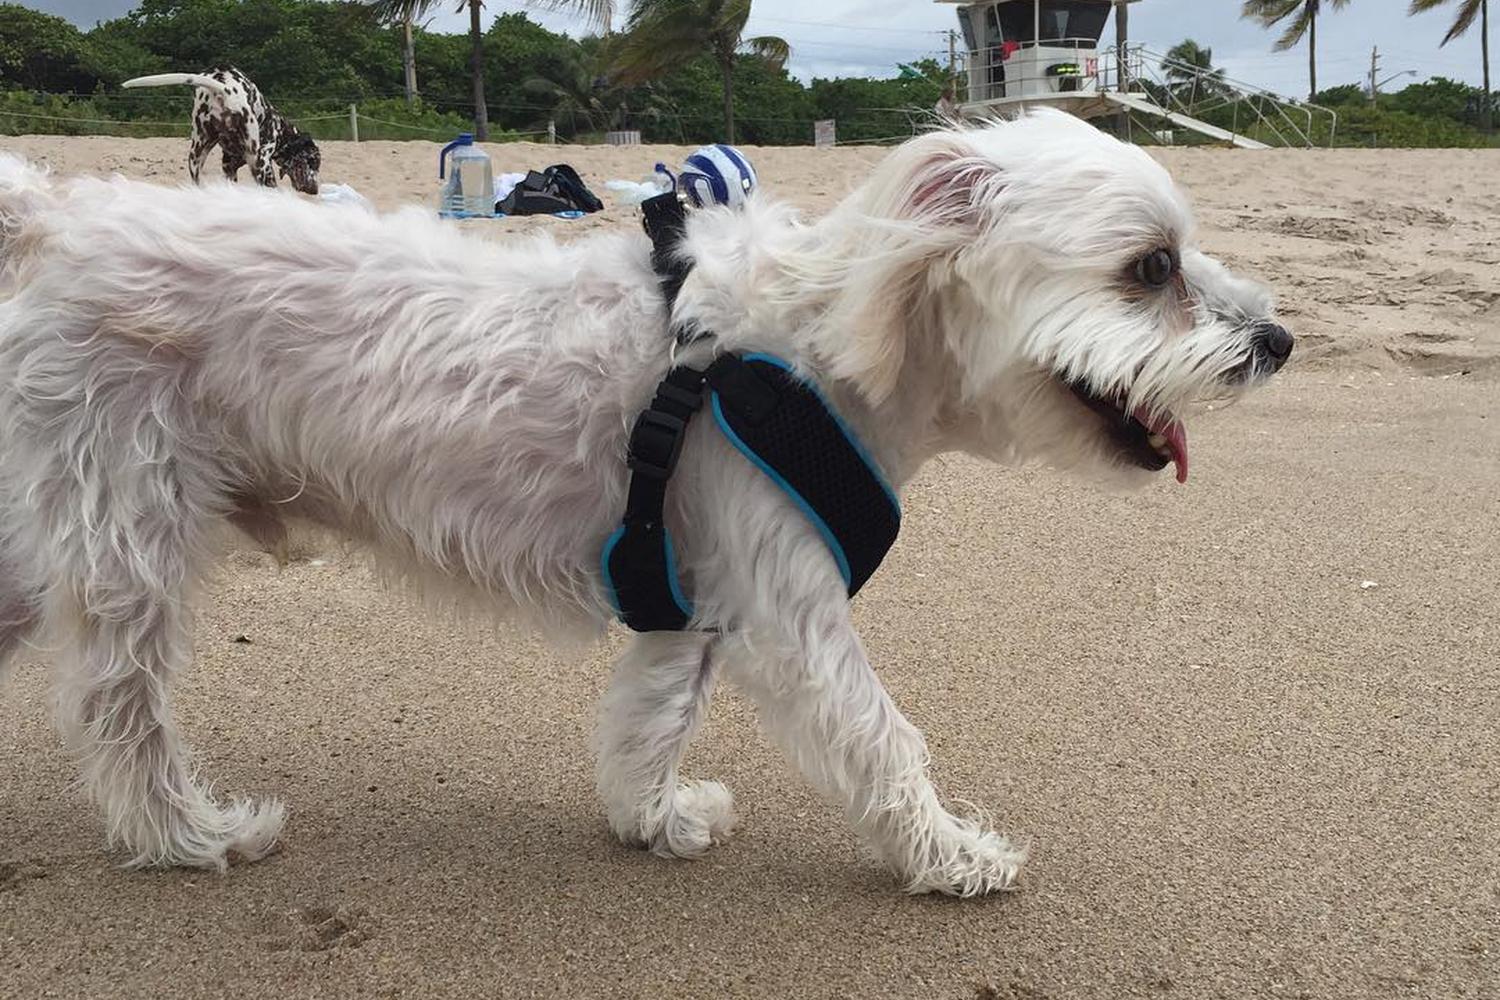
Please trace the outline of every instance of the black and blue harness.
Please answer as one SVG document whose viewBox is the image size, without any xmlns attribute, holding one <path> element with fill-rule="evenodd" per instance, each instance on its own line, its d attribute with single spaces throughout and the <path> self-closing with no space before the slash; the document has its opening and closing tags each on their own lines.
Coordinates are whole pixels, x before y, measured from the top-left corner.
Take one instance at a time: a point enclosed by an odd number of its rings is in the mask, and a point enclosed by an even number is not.
<svg viewBox="0 0 1500 1000">
<path fill-rule="evenodd" d="M 769 353 L 720 353 L 706 368 L 674 366 L 658 385 L 652 403 L 638 416 L 629 439 L 630 486 L 622 523 L 606 542 L 601 557 L 604 580 L 621 620 L 636 632 L 685 630 L 695 609 L 680 585 L 671 538 L 664 522 L 665 495 L 692 419 L 706 404 L 716 425 L 732 446 L 782 490 L 824 540 L 852 598 L 871 576 L 897 537 L 900 523 L 900 503 L 867 451 L 814 385 L 797 374 L 788 362 Z M 654 243 L 652 259 L 670 307 L 691 266 L 673 253 L 684 224 L 684 207 L 673 193 L 644 202 L 645 226 Z M 700 339 L 702 331 L 678 331 L 679 340 Z"/>
</svg>

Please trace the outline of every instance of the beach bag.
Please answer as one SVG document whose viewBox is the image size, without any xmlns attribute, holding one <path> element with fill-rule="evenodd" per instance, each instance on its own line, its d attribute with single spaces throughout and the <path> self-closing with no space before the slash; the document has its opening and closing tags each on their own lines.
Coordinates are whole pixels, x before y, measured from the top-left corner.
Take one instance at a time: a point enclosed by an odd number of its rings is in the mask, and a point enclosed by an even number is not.
<svg viewBox="0 0 1500 1000">
<path fill-rule="evenodd" d="M 558 164 L 541 171 L 529 171 L 526 175 L 496 207 L 498 213 L 511 216 L 520 216 L 574 212 L 591 213 L 603 210 L 603 204 L 583 183 L 576 171 L 570 165 Z"/>
</svg>

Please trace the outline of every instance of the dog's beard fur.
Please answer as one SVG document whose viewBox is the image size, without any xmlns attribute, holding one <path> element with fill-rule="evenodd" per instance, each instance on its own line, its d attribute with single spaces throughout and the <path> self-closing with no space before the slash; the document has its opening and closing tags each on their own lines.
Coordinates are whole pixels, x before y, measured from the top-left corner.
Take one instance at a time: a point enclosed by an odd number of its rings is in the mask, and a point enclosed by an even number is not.
<svg viewBox="0 0 1500 1000">
<path fill-rule="evenodd" d="M 561 248 L 545 239 L 492 247 L 414 210 L 384 217 L 246 188 L 168 191 L 124 180 L 73 182 L 60 192 L 20 161 L 0 158 L 0 564 L 15 568 L 0 583 L 0 660 L 28 635 L 60 650 L 59 711 L 112 831 L 138 862 L 222 865 L 229 852 L 255 856 L 270 848 L 281 819 L 277 804 L 217 803 L 195 782 L 168 715 L 166 684 L 190 655 L 188 607 L 213 558 L 211 526 L 228 519 L 274 547 L 295 518 L 337 528 L 371 545 L 398 574 L 515 609 L 553 630 L 598 629 L 610 618 L 597 558 L 624 505 L 628 427 L 673 359 L 700 364 L 713 350 L 752 348 L 783 354 L 826 389 L 894 483 L 905 483 L 932 454 L 958 448 L 1008 461 L 1040 460 L 1116 483 L 1147 477 L 1073 385 L 1149 418 L 1244 390 L 1274 366 L 1257 353 L 1256 331 L 1270 322 L 1270 297 L 1194 250 L 1188 207 L 1156 163 L 1067 116 L 1041 113 L 1011 124 L 926 135 L 898 149 L 828 217 L 807 225 L 773 203 L 695 216 L 683 249 L 696 262 L 672 318 L 717 337 L 676 350 L 643 238 L 615 233 Z M 695 855 L 729 829 L 729 794 L 716 783 L 678 784 L 677 764 L 722 669 L 758 701 L 765 725 L 912 889 L 974 894 L 1011 885 L 1023 854 L 993 833 L 945 811 L 926 776 L 924 743 L 881 688 L 850 625 L 842 580 L 816 532 L 702 420 L 691 429 L 668 511 L 700 627 L 723 633 L 639 637 L 620 660 L 600 724 L 600 788 L 617 834 L 664 854 Z M 1163 288 L 1142 283 L 1141 257 L 1166 248 L 1182 266 Z"/>
</svg>

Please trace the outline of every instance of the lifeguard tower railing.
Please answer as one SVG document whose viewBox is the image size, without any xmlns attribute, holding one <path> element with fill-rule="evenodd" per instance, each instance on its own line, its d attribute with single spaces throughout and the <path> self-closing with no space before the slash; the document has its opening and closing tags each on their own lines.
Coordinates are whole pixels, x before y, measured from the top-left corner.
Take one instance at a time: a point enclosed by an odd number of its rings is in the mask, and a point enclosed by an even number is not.
<svg viewBox="0 0 1500 1000">
<path fill-rule="evenodd" d="M 1039 104 L 1054 105 L 1084 117 L 1126 113 L 1160 141 L 1174 141 L 1178 129 L 1243 146 L 1317 147 L 1333 145 L 1339 119 L 1332 109 L 1279 95 L 1213 70 L 1177 60 L 1138 44 L 1127 45 L 1123 71 L 1115 46 L 1101 48 L 1094 38 L 1067 39 L 1015 43 L 966 52 L 958 77 L 960 109 L 967 115 L 995 114 Z M 1047 50 L 1046 59 L 1024 58 L 1033 47 Z"/>
</svg>

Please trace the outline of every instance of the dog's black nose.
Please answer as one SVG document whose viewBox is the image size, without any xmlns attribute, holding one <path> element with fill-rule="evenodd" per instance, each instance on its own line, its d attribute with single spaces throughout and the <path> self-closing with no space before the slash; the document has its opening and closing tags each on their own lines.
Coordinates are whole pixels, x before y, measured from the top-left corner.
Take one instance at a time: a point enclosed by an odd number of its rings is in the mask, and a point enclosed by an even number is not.
<svg viewBox="0 0 1500 1000">
<path fill-rule="evenodd" d="M 1255 353 L 1263 357 L 1270 363 L 1272 370 L 1279 370 L 1291 355 L 1294 345 L 1294 338 L 1283 326 L 1269 322 L 1263 322 L 1256 326 L 1253 338 L 1253 346 Z"/>
</svg>

